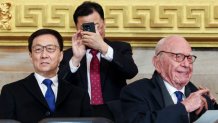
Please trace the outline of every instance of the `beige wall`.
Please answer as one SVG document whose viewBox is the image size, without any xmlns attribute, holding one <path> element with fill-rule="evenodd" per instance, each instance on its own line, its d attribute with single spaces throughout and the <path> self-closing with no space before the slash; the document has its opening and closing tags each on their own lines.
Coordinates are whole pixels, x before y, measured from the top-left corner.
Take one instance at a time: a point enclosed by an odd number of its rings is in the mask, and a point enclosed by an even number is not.
<svg viewBox="0 0 218 123">
<path fill-rule="evenodd" d="M 33 71 L 31 62 L 30 61 L 26 47 L 12 47 L 8 48 L 4 47 L 6 48 L 0 48 L 0 59 L 1 57 L 0 64 L 0 89 L 4 84 L 12 82 L 23 78 Z M 192 81 L 197 85 L 202 85 L 209 88 L 213 93 L 218 98 L 218 65 L 218 49 L 205 49 L 201 48 L 199 49 L 195 49 L 194 54 L 196 54 L 198 58 L 194 64 L 194 74 L 192 78 Z M 153 66 L 151 62 L 152 56 L 154 52 L 153 48 L 133 48 L 133 56 L 136 63 L 138 67 L 139 71 L 138 75 L 134 78 L 130 80 L 128 80 L 128 84 L 138 79 L 140 79 L 146 77 L 150 78 L 154 70 Z"/>
</svg>

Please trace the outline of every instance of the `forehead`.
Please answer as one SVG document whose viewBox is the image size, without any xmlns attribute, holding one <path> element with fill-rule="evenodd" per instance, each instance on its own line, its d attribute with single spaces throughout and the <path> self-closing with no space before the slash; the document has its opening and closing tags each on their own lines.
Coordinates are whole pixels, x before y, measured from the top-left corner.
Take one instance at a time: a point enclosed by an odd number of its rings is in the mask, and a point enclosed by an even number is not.
<svg viewBox="0 0 218 123">
<path fill-rule="evenodd" d="M 189 54 L 192 50 L 190 45 L 184 38 L 177 36 L 174 36 L 167 38 L 163 45 L 163 50 L 169 51 L 177 53 L 183 53 L 187 54 L 185 53 Z"/>
<path fill-rule="evenodd" d="M 82 23 L 93 22 L 98 23 L 102 21 L 103 23 L 103 21 L 100 16 L 99 13 L 98 14 L 95 10 L 93 13 L 86 16 L 79 16 L 78 19 L 78 25 L 81 25 Z"/>
<path fill-rule="evenodd" d="M 35 38 L 34 37 L 33 44 L 31 45 L 36 45 L 36 44 L 45 46 L 46 45 L 52 44 L 57 45 L 58 45 L 58 41 L 56 37 L 50 34 L 45 34 L 38 36 Z"/>
</svg>

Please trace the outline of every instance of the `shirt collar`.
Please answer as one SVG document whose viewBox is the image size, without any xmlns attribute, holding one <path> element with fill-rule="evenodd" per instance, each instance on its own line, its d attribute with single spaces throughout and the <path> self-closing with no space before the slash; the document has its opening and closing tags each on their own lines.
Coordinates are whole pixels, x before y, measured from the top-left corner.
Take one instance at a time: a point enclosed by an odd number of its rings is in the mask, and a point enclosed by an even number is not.
<svg viewBox="0 0 218 123">
<path fill-rule="evenodd" d="M 40 84 L 44 84 L 42 83 L 44 79 L 48 79 L 52 80 L 54 86 L 57 86 L 58 84 L 58 80 L 57 73 L 54 77 L 50 78 L 46 78 L 37 73 L 34 73 L 34 75 L 39 85 Z"/>
<path fill-rule="evenodd" d="M 181 91 L 184 95 L 185 89 L 185 87 L 184 87 L 180 90 L 177 89 L 168 83 L 169 82 L 164 81 L 164 83 L 168 91 L 171 96 L 173 95 L 175 91 Z"/>
</svg>

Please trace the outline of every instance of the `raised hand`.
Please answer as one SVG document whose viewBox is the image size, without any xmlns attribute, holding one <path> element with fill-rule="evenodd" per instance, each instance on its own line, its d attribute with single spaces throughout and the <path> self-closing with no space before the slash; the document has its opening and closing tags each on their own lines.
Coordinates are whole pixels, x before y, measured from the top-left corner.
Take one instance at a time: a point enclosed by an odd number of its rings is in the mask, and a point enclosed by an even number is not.
<svg viewBox="0 0 218 123">
<path fill-rule="evenodd" d="M 82 40 L 83 44 L 90 48 L 98 50 L 104 54 L 106 54 L 108 48 L 108 44 L 105 43 L 103 39 L 98 30 L 98 28 L 94 28 L 96 29 L 96 33 L 85 31 L 83 31 L 81 32 L 82 36 Z"/>
<path fill-rule="evenodd" d="M 81 60 L 85 54 L 86 52 L 86 48 L 82 41 L 82 37 L 80 29 L 79 31 L 75 33 L 72 37 L 72 48 L 73 54 L 72 61 L 74 66 L 78 66 Z"/>
</svg>

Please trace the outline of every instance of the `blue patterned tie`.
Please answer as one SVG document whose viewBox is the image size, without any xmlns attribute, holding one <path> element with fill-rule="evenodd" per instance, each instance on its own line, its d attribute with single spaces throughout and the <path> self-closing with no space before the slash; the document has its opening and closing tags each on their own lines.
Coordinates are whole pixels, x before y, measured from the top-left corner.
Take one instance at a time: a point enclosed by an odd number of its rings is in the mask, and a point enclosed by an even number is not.
<svg viewBox="0 0 218 123">
<path fill-rule="evenodd" d="M 182 101 L 183 93 L 180 91 L 175 91 L 175 92 L 177 99 L 177 103 L 180 103 Z"/>
<path fill-rule="evenodd" d="M 51 87 L 51 86 L 53 82 L 49 79 L 45 79 L 43 82 L 43 85 L 44 83 L 47 87 L 47 90 L 45 94 L 45 98 L 49 107 L 52 112 L 56 111 L 55 110 L 55 96 L 53 91 Z"/>
</svg>

